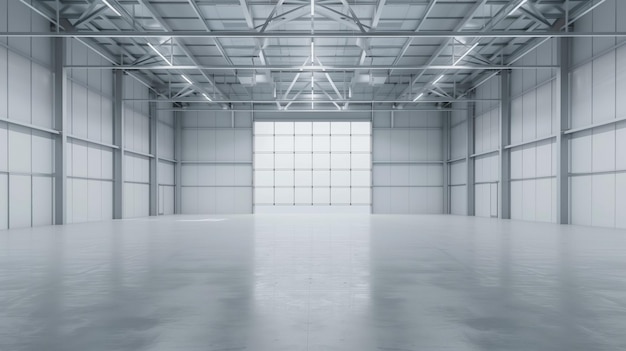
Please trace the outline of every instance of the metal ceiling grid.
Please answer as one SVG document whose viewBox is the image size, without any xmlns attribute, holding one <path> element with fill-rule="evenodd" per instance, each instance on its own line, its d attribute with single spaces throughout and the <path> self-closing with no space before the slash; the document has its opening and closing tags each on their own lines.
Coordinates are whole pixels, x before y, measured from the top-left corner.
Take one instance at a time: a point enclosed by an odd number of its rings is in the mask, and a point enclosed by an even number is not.
<svg viewBox="0 0 626 351">
<path fill-rule="evenodd" d="M 478 81 L 502 68 L 533 48 L 541 35 L 558 32 L 604 1 L 559 0 L 224 0 L 19 0 L 37 12 L 62 25 L 62 31 L 80 34 L 99 33 L 121 33 L 120 37 L 115 36 L 84 38 L 120 66 L 134 71 L 164 96 L 174 97 L 183 102 L 208 102 L 217 108 L 220 102 L 268 105 L 283 109 L 293 100 L 320 101 L 317 105 L 340 109 L 349 108 L 350 104 L 406 104 L 453 101 L 465 95 Z M 211 101 L 202 98 L 204 93 L 212 97 Z"/>
</svg>

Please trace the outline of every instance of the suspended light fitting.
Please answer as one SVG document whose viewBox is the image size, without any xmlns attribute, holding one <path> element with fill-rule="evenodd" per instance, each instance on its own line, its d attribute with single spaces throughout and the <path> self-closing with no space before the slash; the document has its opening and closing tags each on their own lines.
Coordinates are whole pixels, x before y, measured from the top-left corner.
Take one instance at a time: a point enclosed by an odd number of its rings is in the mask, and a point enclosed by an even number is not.
<svg viewBox="0 0 626 351">
<path fill-rule="evenodd" d="M 171 61 L 170 61 L 161 53 L 150 43 L 148 43 L 148 46 L 159 56 L 170 66 L 172 66 L 173 65 Z"/>
<path fill-rule="evenodd" d="M 188 84 L 193 85 L 193 83 L 189 78 L 184 75 L 181 75 L 181 76 Z"/>
<path fill-rule="evenodd" d="M 112 11 L 116 14 L 116 15 L 121 17 L 121 13 L 106 0 L 102 0 L 103 3 Z"/>
<path fill-rule="evenodd" d="M 466 57 L 470 54 L 470 52 L 476 48 L 479 44 L 480 43 L 476 43 L 470 47 L 469 50 L 468 50 L 455 61 L 453 65 L 455 66 L 460 62 Z"/>
<path fill-rule="evenodd" d="M 509 12 L 508 16 L 510 16 L 523 6 L 528 0 L 523 0 Z"/>
</svg>

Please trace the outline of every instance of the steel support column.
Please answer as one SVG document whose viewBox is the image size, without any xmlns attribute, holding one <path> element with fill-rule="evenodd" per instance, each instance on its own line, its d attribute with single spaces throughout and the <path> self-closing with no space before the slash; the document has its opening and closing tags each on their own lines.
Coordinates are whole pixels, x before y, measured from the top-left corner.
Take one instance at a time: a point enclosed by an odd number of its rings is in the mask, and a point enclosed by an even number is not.
<svg viewBox="0 0 626 351">
<path fill-rule="evenodd" d="M 557 184 L 557 223 L 562 224 L 568 224 L 570 220 L 569 217 L 569 203 L 570 199 L 569 188 L 569 139 L 568 135 L 563 133 L 569 129 L 570 93 L 570 80 L 569 69 L 570 63 L 569 58 L 571 38 L 559 38 L 557 41 L 557 54 L 559 66 L 557 73 L 558 101 L 557 106 L 557 138 L 556 142 L 557 150 L 557 176 L 556 180 Z"/>
<path fill-rule="evenodd" d="M 122 219 L 124 214 L 123 208 L 124 202 L 124 153 L 125 149 L 124 144 L 124 115 L 123 106 L 124 84 L 124 72 L 117 69 L 114 73 L 114 90 L 113 95 L 114 99 L 113 108 L 113 121 L 114 143 L 118 148 L 113 150 L 113 219 Z"/>
<path fill-rule="evenodd" d="M 450 214 L 450 184 L 449 180 L 450 172 L 449 162 L 450 158 L 450 126 L 451 112 L 443 112 L 443 126 L 442 131 L 443 133 L 442 138 L 443 146 L 442 144 L 443 152 L 443 214 Z"/>
<path fill-rule="evenodd" d="M 54 129 L 60 132 L 56 137 L 55 142 L 54 175 L 54 223 L 58 225 L 66 223 L 67 217 L 66 205 L 67 191 L 67 162 L 66 164 L 67 150 L 66 115 L 67 93 L 67 72 L 65 67 L 66 55 L 66 38 L 55 38 L 53 42 L 54 48 Z"/>
<path fill-rule="evenodd" d="M 174 112 L 174 116 L 175 132 L 174 136 L 175 148 L 175 208 L 175 214 L 182 214 L 182 146 L 182 115 L 178 112 Z"/>
<path fill-rule="evenodd" d="M 498 217 L 504 219 L 510 219 L 510 208 L 511 200 L 510 195 L 511 191 L 510 176 L 510 149 L 504 148 L 510 144 L 510 132 L 511 110 L 511 71 L 505 70 L 500 73 L 501 92 L 500 111 L 499 136 L 499 180 L 498 203 L 499 210 Z"/>
<path fill-rule="evenodd" d="M 149 102 L 149 130 L 150 154 L 154 155 L 149 160 L 149 216 L 158 216 L 159 212 L 159 191 L 158 168 L 159 159 L 158 148 L 158 119 L 156 101 Z M 155 93 L 152 91 L 149 92 L 151 99 L 156 99 Z"/>
<path fill-rule="evenodd" d="M 475 162 L 472 156 L 474 153 L 474 129 L 475 122 L 474 118 L 475 112 L 475 103 L 472 102 L 468 103 L 467 120 L 467 124 L 466 167 L 466 184 L 467 216 L 475 216 L 475 173 L 474 168 Z"/>
</svg>

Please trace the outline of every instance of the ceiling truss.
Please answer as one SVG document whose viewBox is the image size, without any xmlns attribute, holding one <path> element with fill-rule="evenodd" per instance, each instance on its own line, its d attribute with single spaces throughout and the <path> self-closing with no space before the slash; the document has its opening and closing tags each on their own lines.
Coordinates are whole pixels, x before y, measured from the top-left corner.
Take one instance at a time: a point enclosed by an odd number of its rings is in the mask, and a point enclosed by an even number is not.
<svg viewBox="0 0 626 351">
<path fill-rule="evenodd" d="M 233 7 L 233 0 L 190 0 L 175 2 L 148 0 L 107 0 L 114 10 L 100 0 L 69 1 L 59 0 L 19 1 L 48 20 L 57 28 L 45 33 L 0 33 L 1 37 L 67 37 L 79 39 L 101 55 L 117 69 L 123 69 L 152 87 L 163 97 L 179 101 L 200 102 L 202 96 L 211 96 L 210 104 L 275 104 L 278 109 L 288 109 L 295 103 L 319 104 L 345 110 L 350 104 L 376 103 L 400 104 L 415 103 L 438 104 L 464 98 L 473 87 L 503 69 L 555 69 L 552 65 L 511 65 L 539 45 L 554 37 L 619 37 L 626 33 L 599 33 L 569 32 L 569 26 L 602 4 L 605 0 L 584 1 L 580 0 L 483 0 L 456 2 L 441 0 L 271 0 L 238 0 L 239 10 Z M 69 65 L 70 69 L 112 69 L 107 65 Z"/>
</svg>

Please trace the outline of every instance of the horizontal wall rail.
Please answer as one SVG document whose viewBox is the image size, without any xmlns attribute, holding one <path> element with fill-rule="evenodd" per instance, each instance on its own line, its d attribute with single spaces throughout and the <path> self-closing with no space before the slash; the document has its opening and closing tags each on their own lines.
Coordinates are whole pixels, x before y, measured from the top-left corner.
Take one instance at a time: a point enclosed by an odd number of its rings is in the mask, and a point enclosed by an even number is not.
<svg viewBox="0 0 626 351">
<path fill-rule="evenodd" d="M 148 158 L 154 158 L 154 155 L 146 153 L 125 149 L 124 152 L 124 154 L 127 154 L 140 156 Z"/>
<path fill-rule="evenodd" d="M 470 155 L 470 158 L 475 158 L 488 155 L 493 154 L 499 153 L 499 150 L 491 150 L 489 151 L 481 152 Z"/>
<path fill-rule="evenodd" d="M 101 142 L 86 138 L 76 136 L 72 135 L 67 135 L 68 139 L 69 139 L 86 142 L 86 143 L 105 147 L 112 149 L 119 149 L 119 147 L 115 145 Z"/>
<path fill-rule="evenodd" d="M 8 119 L 0 117 L 0 122 L 4 122 L 10 124 L 19 126 L 48 133 L 56 135 L 60 134 L 60 132 L 56 130 L 49 128 L 43 127 L 28 123 L 12 119 Z"/>
<path fill-rule="evenodd" d="M 622 118 L 595 123 L 585 126 L 577 128 L 570 129 L 564 132 L 565 135 L 567 135 L 584 131 L 596 128 L 613 124 L 615 124 L 626 121 L 626 117 L 620 117 Z"/>
<path fill-rule="evenodd" d="M 531 144 L 537 143 L 542 141 L 549 140 L 556 138 L 556 135 L 552 135 L 544 137 L 543 137 L 527 141 L 525 141 L 518 143 L 505 146 L 505 149 L 510 149 L 515 148 L 526 145 Z"/>
</svg>

